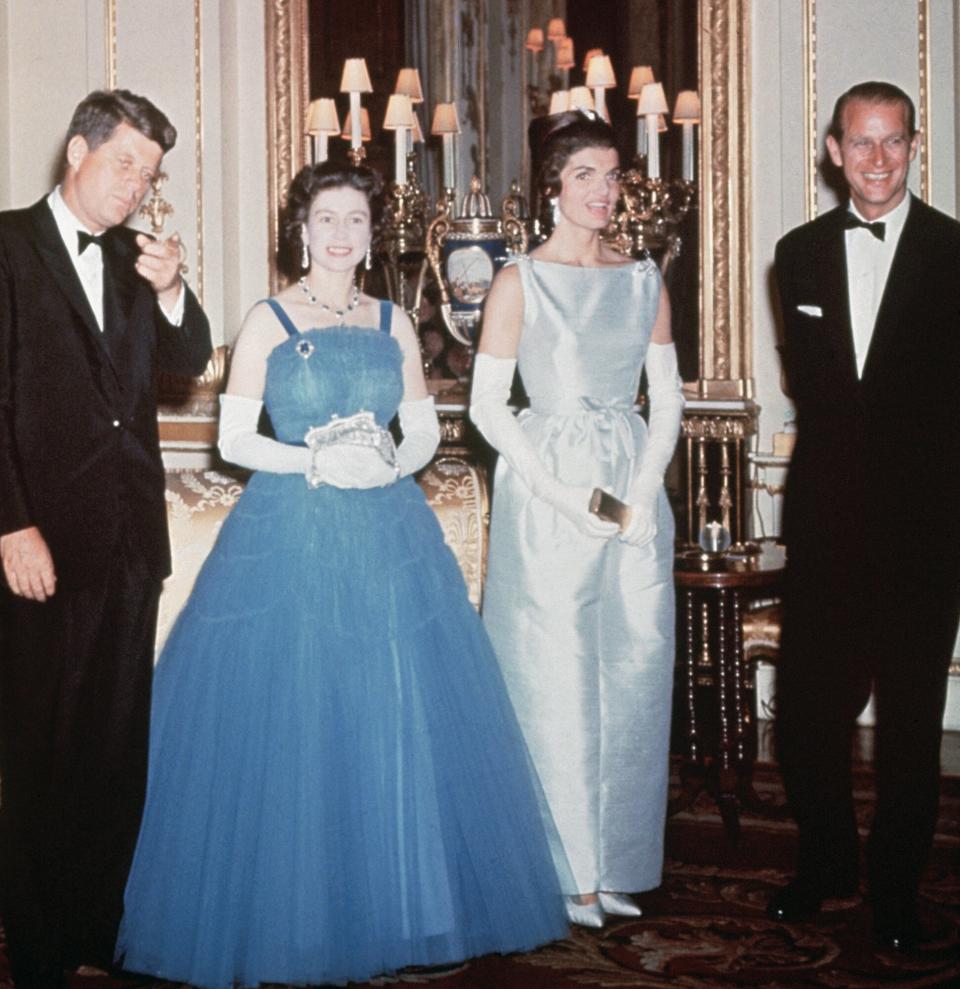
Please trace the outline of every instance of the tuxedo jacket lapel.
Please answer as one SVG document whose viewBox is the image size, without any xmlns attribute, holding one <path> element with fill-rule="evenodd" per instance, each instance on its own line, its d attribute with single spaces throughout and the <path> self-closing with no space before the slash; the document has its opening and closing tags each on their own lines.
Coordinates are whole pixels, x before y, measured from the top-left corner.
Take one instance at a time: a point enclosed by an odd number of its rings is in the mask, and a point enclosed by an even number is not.
<svg viewBox="0 0 960 989">
<path fill-rule="evenodd" d="M 116 377 L 116 347 L 113 353 L 106 336 L 107 322 L 113 323 L 109 330 L 117 341 L 122 337 L 131 303 L 134 286 L 129 285 L 119 274 L 123 267 L 117 261 L 128 249 L 119 237 L 110 236 L 109 230 L 103 244 L 104 286 L 103 296 L 105 328 L 101 331 L 47 202 L 43 201 L 35 205 L 33 217 L 35 225 L 37 250 L 53 283 L 62 293 L 82 324 L 82 331 L 92 338 L 99 353 Z"/>
<path fill-rule="evenodd" d="M 39 255 L 47 270 L 53 284 L 64 296 L 86 329 L 95 338 L 105 354 L 106 350 L 101 332 L 75 269 L 61 237 L 52 213 L 44 200 L 33 208 L 33 217 L 36 233 L 35 243 Z"/>
<path fill-rule="evenodd" d="M 823 230 L 823 239 L 813 263 L 817 266 L 817 282 L 822 288 L 825 305 L 824 310 L 833 314 L 829 330 L 835 335 L 834 344 L 841 363 L 843 376 L 853 382 L 857 380 L 856 360 L 850 316 L 849 290 L 845 241 L 841 210 L 835 210 Z"/>
</svg>

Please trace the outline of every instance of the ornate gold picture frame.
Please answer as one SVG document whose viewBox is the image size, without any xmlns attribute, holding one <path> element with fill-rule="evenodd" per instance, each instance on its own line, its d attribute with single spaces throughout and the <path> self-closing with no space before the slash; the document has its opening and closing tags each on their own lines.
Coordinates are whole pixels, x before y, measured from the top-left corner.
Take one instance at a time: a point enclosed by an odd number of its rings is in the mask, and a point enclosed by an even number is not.
<svg viewBox="0 0 960 989">
<path fill-rule="evenodd" d="M 700 152 L 701 198 L 700 321 L 698 394 L 704 399 L 752 398 L 753 385 L 750 290 L 751 232 L 748 161 L 750 155 L 749 92 L 750 39 L 749 0 L 698 0 L 699 56 L 703 119 Z M 309 96 L 307 48 L 308 29 L 306 0 L 265 0 L 268 119 L 268 158 L 271 260 L 274 252 L 282 193 L 306 157 L 304 122 Z M 272 283 L 276 288 L 276 270 L 271 261 Z"/>
</svg>

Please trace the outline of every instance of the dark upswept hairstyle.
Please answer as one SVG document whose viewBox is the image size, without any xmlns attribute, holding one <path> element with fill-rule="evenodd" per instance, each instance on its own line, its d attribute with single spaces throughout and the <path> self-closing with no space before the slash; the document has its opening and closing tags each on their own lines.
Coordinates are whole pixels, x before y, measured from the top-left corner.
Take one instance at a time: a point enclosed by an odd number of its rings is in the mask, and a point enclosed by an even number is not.
<svg viewBox="0 0 960 989">
<path fill-rule="evenodd" d="M 164 153 L 172 149 L 176 143 L 177 131 L 166 116 L 149 100 L 123 89 L 93 91 L 77 105 L 69 125 L 66 138 L 67 142 L 78 135 L 84 138 L 89 148 L 93 150 L 110 139 L 119 124 L 126 123 L 160 146 Z"/>
<path fill-rule="evenodd" d="M 301 276 L 302 228 L 308 217 L 311 204 L 318 193 L 327 189 L 349 187 L 364 194 L 370 207 L 373 244 L 377 242 L 382 211 L 382 180 L 377 172 L 367 167 L 328 161 L 320 164 L 304 166 L 292 180 L 287 193 L 285 207 L 280 218 L 277 259 L 278 268 L 288 278 L 295 279 Z"/>
<path fill-rule="evenodd" d="M 913 101 L 902 89 L 893 84 L 880 81 L 866 81 L 853 86 L 840 96 L 836 101 L 828 133 L 839 143 L 843 138 L 843 117 L 846 106 L 853 100 L 860 100 L 870 103 L 899 103 L 904 107 L 909 138 L 913 138 L 916 133 L 916 114 Z"/>
<path fill-rule="evenodd" d="M 578 110 L 534 118 L 531 122 L 528 133 L 531 150 L 538 167 L 538 190 L 543 197 L 550 198 L 559 194 L 561 187 L 560 174 L 570 156 L 587 147 L 611 148 L 616 149 L 616 141 L 613 129 L 599 117 Z"/>
</svg>

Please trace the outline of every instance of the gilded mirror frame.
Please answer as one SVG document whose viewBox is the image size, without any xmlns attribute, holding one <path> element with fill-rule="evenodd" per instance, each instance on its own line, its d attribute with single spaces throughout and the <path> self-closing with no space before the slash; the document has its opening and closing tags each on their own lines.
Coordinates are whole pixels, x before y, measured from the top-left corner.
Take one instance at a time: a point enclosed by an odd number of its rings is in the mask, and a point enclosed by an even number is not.
<svg viewBox="0 0 960 989">
<path fill-rule="evenodd" d="M 705 399 L 752 399 L 753 383 L 750 291 L 751 231 L 749 176 L 750 145 L 749 94 L 750 41 L 749 0 L 697 0 L 702 113 L 700 152 L 700 312 L 698 397 Z M 305 115 L 309 97 L 306 0 L 265 0 L 266 76 L 268 123 L 268 199 L 270 212 L 272 288 L 276 288 L 275 251 L 278 215 L 283 192 L 306 159 Z"/>
</svg>

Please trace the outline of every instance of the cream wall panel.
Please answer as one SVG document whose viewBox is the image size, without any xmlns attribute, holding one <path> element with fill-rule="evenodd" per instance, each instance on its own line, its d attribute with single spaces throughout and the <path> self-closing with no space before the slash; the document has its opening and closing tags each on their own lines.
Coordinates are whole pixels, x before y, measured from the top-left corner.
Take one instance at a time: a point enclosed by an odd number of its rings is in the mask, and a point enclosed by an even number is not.
<svg viewBox="0 0 960 989">
<path fill-rule="evenodd" d="M 220 37 L 222 97 L 219 113 L 219 137 L 220 165 L 219 176 L 209 173 L 210 190 L 204 205 L 218 194 L 213 184 L 219 183 L 220 232 L 223 270 L 223 334 L 226 342 L 233 342 L 243 317 L 251 305 L 268 294 L 270 247 L 266 143 L 265 20 L 262 4 L 241 0 L 221 2 L 221 33 Z M 208 238 L 217 236 L 217 230 L 211 226 Z M 211 122 L 208 133 L 214 134 Z"/>
<path fill-rule="evenodd" d="M 0 208 L 27 205 L 48 191 L 58 170 L 63 136 L 75 106 L 90 89 L 103 85 L 105 78 L 105 56 L 103 44 L 103 6 L 101 2 L 40 2 L 36 0 L 0 0 L 6 29 L 1 39 L 6 65 L 2 94 L 6 115 L 0 135 L 7 160 L 0 176 Z M 99 32 L 87 30 L 92 22 L 99 26 Z"/>
<path fill-rule="evenodd" d="M 952 158 L 955 174 L 954 189 L 956 201 L 960 203 L 960 168 L 956 167 L 957 160 L 960 156 L 960 0 L 953 0 L 954 28 L 952 55 L 954 82 L 952 97 L 953 103 L 953 111 L 952 116 L 955 139 L 955 146 Z"/>
<path fill-rule="evenodd" d="M 910 0 L 817 0 L 817 122 L 818 152 L 822 161 L 825 137 L 836 98 L 853 84 L 866 80 L 877 79 L 892 82 L 904 89 L 919 107 L 920 88 L 919 73 L 918 2 Z M 837 204 L 837 196 L 820 177 L 818 183 L 819 213 Z M 909 186 L 916 194 L 920 191 L 918 161 L 911 170 Z"/>
<path fill-rule="evenodd" d="M 7 45 L 0 42 L 0 135 L 8 135 L 10 131 L 10 73 Z M 10 141 L 5 141 L 0 144 L 0 205 L 6 204 L 10 185 L 10 168 L 13 149 Z M 6 0 L 0 0 L 0 39 L 10 37 L 9 14 L 9 7 Z"/>
<path fill-rule="evenodd" d="M 232 343 L 246 308 L 267 293 L 268 269 L 264 31 L 263 5 L 244 0 L 170 0 L 160 5 L 148 0 L 122 0 L 117 11 L 117 83 L 150 95 L 167 112 L 179 130 L 178 144 L 165 161 L 170 178 L 162 193 L 176 209 L 165 230 L 179 232 L 188 248 L 189 281 L 201 296 L 212 325 L 215 343 Z"/>
<path fill-rule="evenodd" d="M 752 316 L 754 331 L 754 370 L 757 402 L 761 411 L 755 446 L 761 450 L 771 450 L 773 433 L 782 429 L 784 421 L 793 417 L 792 406 L 780 387 L 780 361 L 776 348 L 778 327 L 774 315 L 773 256 L 775 244 L 784 231 L 804 222 L 805 203 L 803 150 L 806 132 L 804 113 L 804 48 L 802 44 L 803 16 L 802 4 L 789 0 L 785 2 L 756 4 L 752 11 L 752 124 L 754 137 L 751 163 L 752 201 Z M 758 531 L 775 531 L 774 504 L 766 495 L 756 497 Z M 782 472 L 769 472 L 767 481 L 782 481 Z"/>
<path fill-rule="evenodd" d="M 119 0 L 116 5 L 116 85 L 147 96 L 170 118 L 178 132 L 176 147 L 165 156 L 163 168 L 169 177 L 162 189 L 163 198 L 173 206 L 174 213 L 165 220 L 164 235 L 178 232 L 187 248 L 188 279 L 208 310 L 215 334 L 222 323 L 215 292 L 207 293 L 206 246 L 203 236 L 206 218 L 197 211 L 202 195 L 198 157 L 198 135 L 196 125 L 195 45 L 203 39 L 197 37 L 194 0 L 166 0 L 163 4 L 150 0 Z M 217 4 L 202 3 L 201 27 L 217 12 Z M 207 83 L 206 74 L 201 74 L 201 94 Z"/>
<path fill-rule="evenodd" d="M 202 294 L 216 342 L 232 342 L 244 312 L 268 291 L 268 262 L 264 37 L 264 6 L 252 0 L 74 0 L 0 0 L 0 209 L 30 204 L 49 190 L 58 166 L 63 134 L 76 104 L 91 90 L 108 86 L 112 64 L 116 84 L 148 96 L 169 116 L 178 130 L 178 142 L 164 164 L 170 177 L 161 193 L 176 211 L 167 219 L 165 232 L 179 231 L 188 249 L 189 282 Z"/>
<path fill-rule="evenodd" d="M 957 48 L 955 42 L 957 36 L 958 6 L 956 0 L 930 0 L 930 108 L 929 112 L 930 142 L 930 203 L 952 216 L 957 216 Z"/>
</svg>

